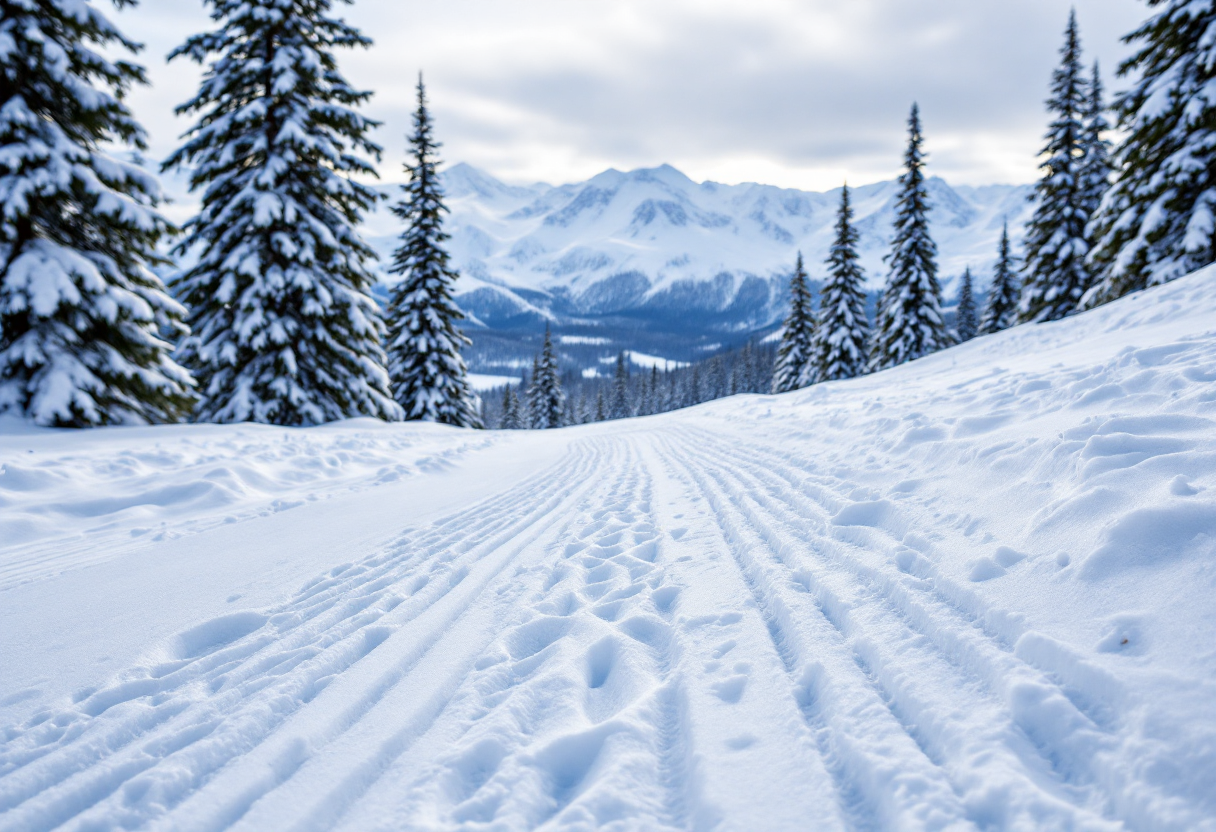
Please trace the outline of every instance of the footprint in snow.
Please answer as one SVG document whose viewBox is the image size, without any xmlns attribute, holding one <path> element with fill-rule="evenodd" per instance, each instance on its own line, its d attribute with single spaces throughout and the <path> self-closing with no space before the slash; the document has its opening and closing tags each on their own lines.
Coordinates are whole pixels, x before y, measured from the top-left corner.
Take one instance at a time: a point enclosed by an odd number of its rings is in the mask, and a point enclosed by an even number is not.
<svg viewBox="0 0 1216 832">
<path fill-rule="evenodd" d="M 737 704 L 743 696 L 748 679 L 746 675 L 736 675 L 712 684 L 711 689 L 719 699 L 728 704 Z"/>
</svg>

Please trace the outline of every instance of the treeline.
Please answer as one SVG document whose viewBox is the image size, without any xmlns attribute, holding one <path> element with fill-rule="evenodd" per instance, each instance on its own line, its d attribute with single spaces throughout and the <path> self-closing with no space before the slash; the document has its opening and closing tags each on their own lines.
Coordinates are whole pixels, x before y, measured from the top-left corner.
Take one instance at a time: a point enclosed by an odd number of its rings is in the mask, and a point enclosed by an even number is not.
<svg viewBox="0 0 1216 832">
<path fill-rule="evenodd" d="M 402 197 L 392 208 L 404 228 L 388 272 L 400 276 L 383 311 L 372 297 L 374 253 L 357 228 L 379 197 L 360 177 L 374 176 L 382 148 L 369 138 L 377 123 L 358 113 L 372 92 L 352 88 L 337 68 L 336 50 L 371 45 L 361 32 L 330 14 L 331 0 L 207 0 L 215 28 L 187 39 L 168 59 L 187 58 L 205 66 L 197 95 L 176 110 L 196 120 L 160 170 L 185 170 L 200 209 L 178 230 L 157 211 L 162 199 L 155 175 L 106 151 L 107 147 L 145 149 L 145 134 L 123 102 L 128 88 L 146 81 L 142 67 L 106 57 L 106 52 L 137 49 L 87 0 L 0 3 L 0 408 L 45 425 L 72 427 L 193 420 L 308 425 L 359 416 L 481 426 L 461 351 L 469 342 L 456 326 L 463 316 L 451 297 L 456 274 L 448 265 L 436 143 L 420 77 Z M 165 241 L 177 242 L 169 256 L 194 263 L 179 271 L 162 252 Z M 172 275 L 166 286 L 155 270 Z"/>
<path fill-rule="evenodd" d="M 487 392 L 482 399 L 482 419 L 487 426 L 503 429 L 543 429 L 667 412 L 740 393 L 768 393 L 776 347 L 771 344 L 750 342 L 741 347 L 686 366 L 664 369 L 654 366 L 642 369 L 631 363 L 628 352 L 619 352 L 611 376 L 584 377 L 580 371 L 554 372 L 556 357 L 549 334 L 530 375 L 525 376 L 518 385 L 507 385 Z"/>
<path fill-rule="evenodd" d="M 421 80 L 410 143 L 409 182 L 394 210 L 404 228 L 389 271 L 400 276 L 384 312 L 371 297 L 373 252 L 357 230 L 377 194 L 358 180 L 375 175 L 382 148 L 369 138 L 377 124 L 358 112 L 373 93 L 353 88 L 339 72 L 336 52 L 372 42 L 331 12 L 332 0 L 206 0 L 214 27 L 183 43 L 169 58 L 189 58 L 205 67 L 197 94 L 176 109 L 196 121 L 161 170 L 186 170 L 201 207 L 179 230 L 161 215 L 158 177 L 112 151 L 146 149 L 145 134 L 123 101 L 131 87 L 147 82 L 141 66 L 107 56 L 137 49 L 89 0 L 40 0 L 0 4 L 0 409 L 41 424 L 74 427 L 197 420 L 305 425 L 358 416 L 480 425 L 461 352 L 468 345 L 452 295 L 437 152 Z M 1132 83 L 1106 107 L 1097 66 L 1084 68 L 1075 14 L 1070 17 L 1060 65 L 1053 74 L 1042 176 L 1020 266 L 1006 247 L 984 311 L 962 308 L 954 331 L 945 326 L 924 182 L 925 150 L 918 109 L 914 105 L 886 283 L 872 322 L 866 314 L 846 188 L 818 309 L 801 268 L 796 269 L 791 309 L 771 377 L 776 390 L 887 368 L 933 352 L 977 331 L 1055 320 L 1216 262 L 1216 166 L 1216 4 L 1191 0 L 1149 0 L 1150 18 L 1125 40 L 1137 50 L 1118 70 Z M 537 364 L 539 409 L 547 426 L 580 419 L 595 406 L 573 379 L 563 394 L 551 343 L 547 365 Z M 640 387 L 627 386 L 630 413 L 699 397 L 689 375 L 686 394 L 647 406 Z M 1116 149 L 1107 144 L 1109 112 L 1123 141 Z M 170 257 L 195 264 L 175 270 Z"/>
<path fill-rule="evenodd" d="M 873 321 L 867 319 L 847 185 L 843 190 L 837 225 L 817 311 L 800 254 L 790 283 L 790 311 L 784 322 L 772 383 L 775 393 L 889 368 L 981 334 L 996 332 L 1013 325 L 1054 321 L 1185 274 L 1216 261 L 1216 105 L 1204 91 L 1216 80 L 1216 43 L 1206 33 L 1216 29 L 1216 6 L 1175 0 L 1153 0 L 1160 10 L 1125 40 L 1140 47 L 1118 70 L 1136 81 L 1107 108 L 1097 62 L 1085 71 L 1075 10 L 1070 14 L 1058 68 L 1053 72 L 1048 108 L 1050 120 L 1042 152 L 1042 176 L 1036 187 L 1034 213 L 1027 225 L 1021 264 L 1015 263 L 1005 228 L 984 310 L 977 310 L 969 267 L 962 278 L 955 328 L 946 328 L 924 183 L 925 150 L 918 108 L 913 104 L 886 279 Z M 1110 109 L 1126 138 L 1116 151 L 1108 141 Z"/>
</svg>

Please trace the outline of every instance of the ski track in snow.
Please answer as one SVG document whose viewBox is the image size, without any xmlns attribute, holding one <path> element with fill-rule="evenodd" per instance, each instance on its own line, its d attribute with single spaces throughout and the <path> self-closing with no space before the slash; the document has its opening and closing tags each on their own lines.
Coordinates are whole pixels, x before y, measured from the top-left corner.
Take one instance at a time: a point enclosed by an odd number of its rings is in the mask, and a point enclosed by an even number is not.
<svg viewBox="0 0 1216 832">
<path fill-rule="evenodd" d="M 1090 365 L 978 374 L 935 394 L 910 388 L 886 396 L 889 424 L 872 401 L 872 454 L 849 465 L 799 443 L 797 429 L 831 435 L 843 411 L 821 401 L 818 420 L 772 413 L 785 398 L 754 398 L 676 416 L 599 426 L 572 440 L 564 459 L 506 491 L 401 534 L 373 555 L 329 569 L 275 606 L 232 612 L 186 629 L 117 677 L 0 731 L 0 830 L 179 830 L 840 829 L 1213 830 L 1216 812 L 1191 779 L 1160 776 L 1169 727 L 1146 716 L 1144 676 L 1125 674 L 1032 626 L 1033 616 L 988 590 L 998 576 L 1106 569 L 1101 545 L 1083 563 L 1027 551 L 1081 505 L 1118 502 L 1136 471 L 1164 479 L 1189 452 L 1191 477 L 1171 479 L 1172 500 L 1198 500 L 1213 469 L 1215 422 L 1197 414 L 1212 403 L 1212 341 L 1184 337 L 1175 344 L 1126 350 Z M 1045 484 L 1057 491 L 1036 498 L 1032 532 L 1015 540 L 992 505 Z M 1007 493 L 945 489 L 927 455 L 989 483 L 1022 471 Z M 1062 419 L 1074 427 L 1055 436 L 1003 433 L 1016 397 L 1020 421 Z M 969 402 L 971 416 L 932 419 L 896 402 L 928 399 Z M 1115 397 L 1127 407 L 1122 415 L 1087 409 Z M 1211 681 L 1178 683 L 1203 703 Z M 1210 720 L 1195 725 L 1200 746 L 1212 736 Z M 1116 514 L 1116 530 L 1145 510 Z M 1214 756 L 1198 750 L 1191 758 L 1200 769 Z M 957 569 L 959 552 L 972 554 L 974 566 Z M 795 393 L 811 402 L 836 392 Z"/>
</svg>

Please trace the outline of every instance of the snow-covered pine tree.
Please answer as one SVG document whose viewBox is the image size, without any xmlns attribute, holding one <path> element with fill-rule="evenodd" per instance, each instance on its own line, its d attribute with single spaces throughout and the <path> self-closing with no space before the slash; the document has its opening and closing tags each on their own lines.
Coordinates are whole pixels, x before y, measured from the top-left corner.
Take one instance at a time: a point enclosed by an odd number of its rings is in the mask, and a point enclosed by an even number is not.
<svg viewBox="0 0 1216 832">
<path fill-rule="evenodd" d="M 618 354 L 614 374 L 613 390 L 611 395 L 610 418 L 615 419 L 627 418 L 633 415 L 629 387 L 630 376 L 628 355 L 624 350 Z"/>
<path fill-rule="evenodd" d="M 1006 223 L 1003 227 L 998 250 L 998 258 L 978 330 L 979 334 L 990 334 L 1003 330 L 1016 323 L 1020 290 L 1014 268 L 1014 264 Z"/>
<path fill-rule="evenodd" d="M 925 165 L 922 131 L 917 104 L 913 104 L 908 123 L 909 142 L 905 157 L 905 171 L 900 177 L 900 192 L 897 199 L 895 231 L 891 252 L 884 259 L 890 268 L 872 336 L 870 352 L 870 370 L 881 370 L 919 358 L 950 345 L 941 310 L 941 288 L 937 277 L 936 246 L 929 233 L 928 220 L 929 205 L 923 169 Z"/>
<path fill-rule="evenodd" d="M 529 428 L 526 418 L 524 403 L 521 399 L 520 393 L 524 391 L 522 385 L 510 388 L 511 406 L 509 429 L 522 430 Z"/>
<path fill-rule="evenodd" d="M 1076 17 L 1074 9 L 1070 14 L 1059 66 L 1053 73 L 1051 93 L 1047 106 L 1052 118 L 1042 153 L 1047 157 L 1041 166 L 1043 174 L 1035 189 L 1036 208 L 1025 231 L 1022 290 L 1018 318 L 1023 322 L 1056 321 L 1075 311 L 1091 280 L 1086 258 L 1090 247 L 1085 232 L 1089 217 L 1086 212 L 1086 193 L 1081 183 L 1085 132 L 1084 118 L 1089 106 L 1081 62 L 1081 51 Z"/>
<path fill-rule="evenodd" d="M 1080 165 L 1079 182 L 1081 205 L 1089 224 L 1086 232 L 1088 240 L 1092 240 L 1093 219 L 1098 216 L 1103 198 L 1110 187 L 1114 166 L 1111 156 L 1111 145 L 1106 136 L 1110 129 L 1106 114 L 1099 63 L 1095 60 L 1087 89 L 1086 108 L 1083 117 L 1084 129 L 1081 142 L 1082 155 Z"/>
<path fill-rule="evenodd" d="M 578 421 L 576 403 L 575 399 L 571 396 L 564 396 L 564 407 L 561 424 L 564 425 L 577 425 Z"/>
<path fill-rule="evenodd" d="M 533 427 L 539 429 L 549 429 L 561 427 L 563 423 L 563 410 L 565 399 L 561 386 L 556 357 L 553 348 L 550 332 L 547 326 L 541 354 L 536 362 L 532 381 Z"/>
<path fill-rule="evenodd" d="M 1125 137 L 1116 154 L 1118 172 L 1092 229 L 1096 243 L 1091 258 L 1101 277 L 1085 298 L 1085 306 L 1095 306 L 1143 288 L 1167 282 L 1216 261 L 1216 98 L 1212 91 L 1216 78 L 1216 4 L 1203 0 L 1150 0 L 1159 10 L 1123 40 L 1139 44 L 1139 51 L 1121 65 L 1118 74 L 1136 79 L 1130 89 L 1118 95 L 1113 106 L 1118 127 Z"/>
<path fill-rule="evenodd" d="M 815 334 L 815 325 L 812 295 L 808 283 L 801 252 L 796 257 L 795 269 L 790 281 L 790 310 L 784 322 L 772 379 L 772 393 L 783 393 L 798 389 L 807 383 L 804 379 L 807 366 L 811 359 Z"/>
<path fill-rule="evenodd" d="M 828 277 L 821 290 L 819 315 L 812 343 L 811 358 L 801 380 L 806 383 L 852 378 L 864 372 L 866 360 L 866 344 L 869 332 L 865 306 L 864 275 L 859 263 L 857 248 L 859 235 L 852 223 L 853 214 L 847 183 L 843 188 L 836 226 L 836 236 L 827 259 Z"/>
<path fill-rule="evenodd" d="M 500 419 L 498 427 L 501 429 L 509 429 L 508 424 L 510 420 L 512 399 L 510 385 L 504 385 L 502 399 L 500 409 Z"/>
<path fill-rule="evenodd" d="M 524 391 L 522 406 L 523 414 L 528 429 L 542 429 L 544 425 L 542 419 L 541 391 L 538 381 L 540 370 L 540 354 L 534 354 L 531 377 L 525 373 L 521 387 Z"/>
<path fill-rule="evenodd" d="M 169 358 L 172 346 L 161 337 L 183 335 L 185 310 L 172 300 L 150 267 L 159 262 L 155 245 L 170 226 L 156 211 L 160 193 L 154 176 L 105 152 L 106 146 L 145 148 L 144 133 L 120 98 L 130 86 L 146 82 L 142 67 L 102 55 L 107 48 L 138 50 L 93 4 L 79 0 L 5 0 L 0 3 L 0 412 L 14 412 L 43 425 L 69 427 L 178 421 L 193 405 L 191 376 Z"/>
<path fill-rule="evenodd" d="M 961 282 L 956 317 L 956 328 L 957 339 L 960 343 L 973 339 L 978 333 L 977 311 L 973 293 L 973 282 L 969 267 L 966 267 Z"/>
<path fill-rule="evenodd" d="M 601 422 L 607 420 L 607 414 L 602 389 L 598 389 L 596 395 L 595 409 L 594 416 L 594 421 Z"/>
<path fill-rule="evenodd" d="M 392 208 L 394 214 L 407 224 L 389 272 L 403 277 L 393 289 L 387 313 L 388 338 L 387 343 L 388 366 L 394 397 L 404 410 L 406 420 L 432 421 L 463 427 L 482 427 L 472 404 L 474 400 L 461 351 L 470 342 L 456 326 L 465 317 L 451 296 L 458 275 L 449 266 L 449 256 L 444 245 L 450 236 L 443 231 L 443 189 L 437 173 L 439 143 L 435 141 L 421 74 L 417 84 L 417 106 L 413 116 L 413 133 L 409 136 L 410 154 L 406 167 L 411 180 L 402 186 L 406 197 Z"/>
<path fill-rule="evenodd" d="M 180 357 L 200 381 L 199 419 L 220 422 L 254 421 L 303 426 L 360 415 L 399 420 L 403 414 L 390 395 L 383 348 L 384 324 L 369 291 L 376 279 L 366 264 L 376 256 L 355 230 L 362 214 L 375 204 L 377 192 L 351 177 L 376 174 L 367 157 L 378 158 L 380 150 L 366 135 L 376 124 L 354 111 L 371 93 L 354 90 L 337 70 L 334 50 L 371 44 L 357 30 L 329 14 L 332 0 L 207 0 L 217 29 L 190 38 L 169 57 L 185 56 L 207 67 L 197 96 L 177 109 L 178 114 L 200 114 L 182 146 L 165 162 L 165 169 L 191 167 L 190 189 L 202 191 L 200 212 L 190 220 L 178 253 L 197 252 L 199 261 L 173 281 L 176 292 L 189 308 L 192 333 L 179 344 Z"/>
<path fill-rule="evenodd" d="M 507 383 L 504 387 L 501 409 L 499 428 L 505 430 L 520 429 L 522 426 L 518 410 L 519 406 L 518 400 L 511 385 Z"/>
</svg>

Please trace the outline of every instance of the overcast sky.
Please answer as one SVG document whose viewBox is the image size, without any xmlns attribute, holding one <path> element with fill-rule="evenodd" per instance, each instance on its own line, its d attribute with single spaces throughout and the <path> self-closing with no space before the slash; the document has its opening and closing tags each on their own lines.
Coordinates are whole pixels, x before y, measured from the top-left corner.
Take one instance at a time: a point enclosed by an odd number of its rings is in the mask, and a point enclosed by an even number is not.
<svg viewBox="0 0 1216 832">
<path fill-rule="evenodd" d="M 956 184 L 1033 182 L 1046 118 L 1043 107 L 1070 5 L 1060 0 L 363 0 L 336 10 L 376 41 L 373 49 L 340 52 L 340 66 L 352 83 L 376 92 L 365 113 L 384 122 L 376 138 L 385 148 L 381 177 L 399 182 L 417 72 L 423 69 L 445 162 L 466 161 L 510 182 L 580 181 L 611 166 L 622 170 L 671 163 L 696 180 L 751 181 L 816 190 L 888 179 L 898 173 L 909 104 L 920 102 L 932 172 Z M 164 158 L 188 124 L 171 111 L 194 93 L 201 71 L 185 59 L 166 66 L 164 56 L 190 34 L 211 26 L 200 0 L 148 0 L 114 16 L 126 33 L 148 46 L 141 55 L 154 86 L 134 93 L 130 103 L 151 134 L 153 156 Z M 1085 59 L 1100 58 L 1109 89 L 1125 85 L 1113 73 L 1128 49 L 1119 40 L 1148 15 L 1143 0 L 1076 0 Z"/>
</svg>

